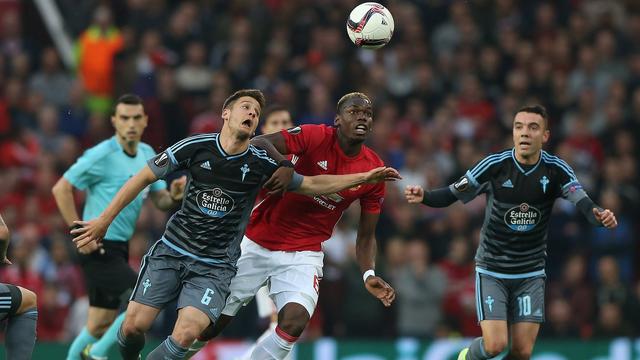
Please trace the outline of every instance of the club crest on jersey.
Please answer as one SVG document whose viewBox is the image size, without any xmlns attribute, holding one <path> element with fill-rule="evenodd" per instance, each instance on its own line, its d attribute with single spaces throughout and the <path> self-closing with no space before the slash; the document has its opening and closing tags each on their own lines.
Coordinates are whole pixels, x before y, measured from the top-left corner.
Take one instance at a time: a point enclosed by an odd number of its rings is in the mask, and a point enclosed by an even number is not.
<svg viewBox="0 0 640 360">
<path fill-rule="evenodd" d="M 154 164 L 159 167 L 163 167 L 167 165 L 168 163 L 168 156 L 166 152 L 162 152 L 164 153 L 159 154 L 154 161 Z"/>
<path fill-rule="evenodd" d="M 543 193 L 546 193 L 547 187 L 550 181 L 549 180 L 546 176 L 544 176 L 540 179 L 540 183 L 542 186 Z"/>
<path fill-rule="evenodd" d="M 240 169 L 242 173 L 242 182 L 244 182 L 246 174 L 250 172 L 250 170 L 249 166 L 245 163 Z"/>
<path fill-rule="evenodd" d="M 540 220 L 541 216 L 541 211 L 533 207 L 526 203 L 521 204 L 513 207 L 506 211 L 504 217 L 505 224 L 513 230 L 520 232 L 526 232 L 532 230 Z"/>
<path fill-rule="evenodd" d="M 465 176 L 455 183 L 454 184 L 454 188 L 459 191 L 462 192 L 466 191 L 468 189 L 469 185 L 469 181 L 466 176 Z"/>
<path fill-rule="evenodd" d="M 211 217 L 219 218 L 223 217 L 233 210 L 235 204 L 232 197 L 219 188 L 215 188 L 211 190 L 205 190 L 197 192 L 196 199 L 197 204 L 202 213 Z"/>
</svg>

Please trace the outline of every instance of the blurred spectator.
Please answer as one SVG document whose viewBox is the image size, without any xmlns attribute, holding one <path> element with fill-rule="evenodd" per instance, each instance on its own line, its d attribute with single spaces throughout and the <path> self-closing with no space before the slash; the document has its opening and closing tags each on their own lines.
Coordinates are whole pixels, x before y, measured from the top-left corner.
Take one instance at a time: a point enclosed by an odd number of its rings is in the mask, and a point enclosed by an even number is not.
<svg viewBox="0 0 640 360">
<path fill-rule="evenodd" d="M 629 299 L 629 292 L 622 282 L 620 276 L 619 267 L 614 257 L 610 256 L 603 256 L 598 263 L 598 276 L 597 301 L 600 306 L 610 303 L 616 304 L 621 306 L 626 304 Z"/>
<path fill-rule="evenodd" d="M 457 237 L 451 241 L 447 257 L 438 263 L 438 267 L 446 277 L 446 290 L 443 302 L 443 312 L 449 322 L 452 329 L 458 329 L 463 336 L 468 337 L 478 336 L 481 334 L 478 330 L 477 321 L 474 273 L 474 265 L 470 255 L 471 251 L 469 242 L 463 237 Z"/>
<path fill-rule="evenodd" d="M 436 336 L 436 330 L 443 320 L 442 311 L 442 302 L 446 288 L 446 277 L 439 268 L 431 264 L 429 247 L 422 239 L 411 239 L 406 246 L 406 263 L 393 279 L 393 285 L 398 293 L 397 306 L 398 316 L 397 320 L 398 334 L 402 336 L 431 337 Z"/>
<path fill-rule="evenodd" d="M 210 91 L 213 72 L 206 64 L 207 55 L 205 45 L 201 42 L 194 41 L 189 43 L 186 48 L 186 53 L 185 62 L 179 66 L 176 72 L 176 83 L 179 89 L 190 95 L 203 95 Z"/>
<path fill-rule="evenodd" d="M 571 317 L 572 310 L 569 303 L 565 299 L 559 298 L 554 299 L 549 299 L 546 312 L 546 319 L 545 326 L 542 326 L 541 337 L 550 339 L 567 338 L 578 338 L 580 334 L 580 331 Z"/>
<path fill-rule="evenodd" d="M 550 283 L 548 289 L 548 304 L 547 313 L 556 317 L 553 321 L 558 322 L 554 326 L 561 327 L 551 331 L 568 331 L 571 327 L 575 326 L 582 336 L 589 336 L 592 330 L 592 320 L 594 316 L 595 306 L 595 294 L 593 286 L 589 282 L 587 276 L 588 275 L 585 257 L 581 254 L 574 254 L 569 257 L 565 263 L 561 278 L 557 281 Z M 571 324 L 566 324 L 560 313 L 558 313 L 564 305 L 560 303 L 555 305 L 557 307 L 552 310 L 551 305 L 556 300 L 563 302 L 567 301 L 570 310 Z"/>
<path fill-rule="evenodd" d="M 606 338 L 627 337 L 632 334 L 632 328 L 623 314 L 621 305 L 614 303 L 605 303 L 600 306 L 598 317 L 598 321 L 594 333 L 594 338 Z"/>
<path fill-rule="evenodd" d="M 628 285 L 632 281 L 633 277 L 635 251 L 633 231 L 633 226 L 623 213 L 622 208 L 621 200 L 617 193 L 612 189 L 605 189 L 602 193 L 599 203 L 603 208 L 608 209 L 617 214 L 618 227 L 607 233 L 603 228 L 596 227 L 592 228 L 591 246 L 595 254 L 593 261 L 596 263 L 605 256 L 610 256 L 616 261 L 620 274 L 621 281 Z"/>
<path fill-rule="evenodd" d="M 58 55 L 54 48 L 47 48 L 42 51 L 40 70 L 31 76 L 29 84 L 30 90 L 38 93 L 42 95 L 45 102 L 59 107 L 68 104 L 69 95 L 72 85 L 72 80 L 68 73 L 62 69 Z"/>
<path fill-rule="evenodd" d="M 38 323 L 37 332 L 39 341 L 61 341 L 65 338 L 64 328 L 65 322 L 60 319 L 66 319 L 69 312 L 68 300 L 60 296 L 58 287 L 51 283 L 47 283 L 44 288 L 38 302 Z"/>
<path fill-rule="evenodd" d="M 102 4 L 95 11 L 92 25 L 82 33 L 78 40 L 76 58 L 78 69 L 78 74 L 89 96 L 87 102 L 90 110 L 106 114 L 110 111 L 114 85 L 114 55 L 123 48 L 123 39 L 118 29 L 113 25 L 111 10 Z"/>
</svg>

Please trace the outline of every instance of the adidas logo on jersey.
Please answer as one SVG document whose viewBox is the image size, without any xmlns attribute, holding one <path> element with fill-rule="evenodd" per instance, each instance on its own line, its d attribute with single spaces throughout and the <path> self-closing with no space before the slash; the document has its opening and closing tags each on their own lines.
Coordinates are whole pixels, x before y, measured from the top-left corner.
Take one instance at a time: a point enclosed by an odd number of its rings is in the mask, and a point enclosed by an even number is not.
<svg viewBox="0 0 640 360">
<path fill-rule="evenodd" d="M 319 161 L 318 160 L 317 165 L 324 170 L 327 170 L 328 168 L 328 161 L 324 160 L 323 161 Z"/>
<path fill-rule="evenodd" d="M 207 170 L 211 170 L 210 162 L 208 161 L 205 162 L 200 165 L 200 167 L 205 169 Z"/>
<path fill-rule="evenodd" d="M 507 179 L 502 185 L 503 188 L 513 188 L 514 186 L 511 181 L 510 179 Z"/>
</svg>

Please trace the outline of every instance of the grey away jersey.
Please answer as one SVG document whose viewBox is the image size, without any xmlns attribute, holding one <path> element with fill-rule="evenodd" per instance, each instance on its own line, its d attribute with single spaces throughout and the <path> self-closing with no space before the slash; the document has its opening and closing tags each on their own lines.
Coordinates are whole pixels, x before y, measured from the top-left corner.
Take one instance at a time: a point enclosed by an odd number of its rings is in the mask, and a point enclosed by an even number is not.
<svg viewBox="0 0 640 360">
<path fill-rule="evenodd" d="M 546 243 L 549 218 L 555 198 L 562 197 L 575 204 L 587 196 L 570 166 L 559 158 L 543 151 L 537 164 L 527 171 L 515 160 L 515 150 L 511 149 L 488 156 L 478 163 L 459 180 L 449 187 L 458 199 L 465 203 L 470 201 L 479 194 L 486 193 L 487 203 L 484 221 L 480 237 L 480 244 L 476 254 L 476 264 L 479 269 L 504 274 L 521 274 L 544 271 L 546 256 Z"/>
<path fill-rule="evenodd" d="M 221 148 L 217 133 L 191 136 L 178 142 L 148 161 L 148 165 L 158 178 L 165 178 L 169 173 L 179 170 L 188 170 L 189 175 L 181 208 L 168 221 L 162 241 L 177 251 L 209 263 L 227 263 L 234 266 L 240 254 L 239 245 L 245 231 L 253 205 L 263 183 L 271 176 L 278 166 L 275 160 L 267 156 L 266 151 L 251 145 L 244 153 L 230 156 Z"/>
</svg>

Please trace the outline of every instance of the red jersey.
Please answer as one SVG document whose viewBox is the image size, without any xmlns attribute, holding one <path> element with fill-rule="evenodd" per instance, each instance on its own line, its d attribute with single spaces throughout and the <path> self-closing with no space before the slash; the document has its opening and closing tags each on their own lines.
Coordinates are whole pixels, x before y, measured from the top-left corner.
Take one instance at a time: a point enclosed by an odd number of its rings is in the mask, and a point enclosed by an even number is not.
<svg viewBox="0 0 640 360">
<path fill-rule="evenodd" d="M 381 211 L 385 188 L 384 183 L 362 185 L 333 194 L 320 196 L 310 196 L 289 192 L 282 196 L 268 196 L 253 209 L 246 232 L 246 236 L 263 247 L 273 251 L 320 251 L 322 242 L 329 238 L 338 220 L 353 201 L 359 200 L 362 211 L 377 213 Z M 310 176 L 328 174 L 348 174 L 368 171 L 384 165 L 382 161 L 374 151 L 363 145 L 359 154 L 353 157 L 346 156 L 338 143 L 336 128 L 323 125 L 304 125 L 291 129 L 282 131 L 288 151 L 295 156 L 295 171 L 301 175 Z"/>
</svg>

